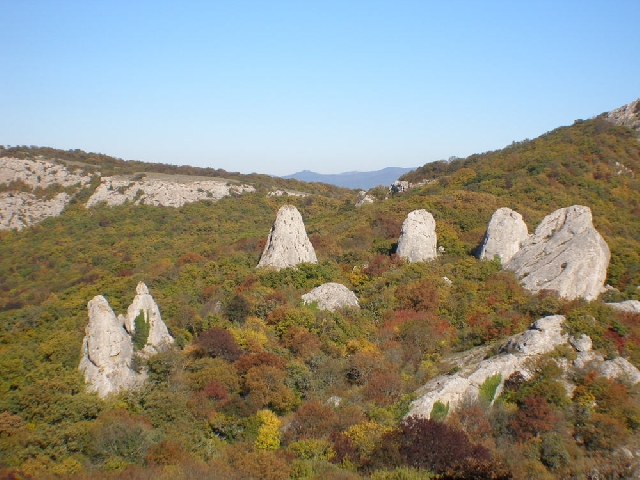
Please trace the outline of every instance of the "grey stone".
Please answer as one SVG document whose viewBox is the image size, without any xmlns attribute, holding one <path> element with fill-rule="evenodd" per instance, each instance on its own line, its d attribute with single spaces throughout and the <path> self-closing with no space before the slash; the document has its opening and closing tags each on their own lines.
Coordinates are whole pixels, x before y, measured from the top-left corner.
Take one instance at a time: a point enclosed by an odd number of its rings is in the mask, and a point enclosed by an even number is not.
<svg viewBox="0 0 640 480">
<path fill-rule="evenodd" d="M 356 295 L 345 286 L 338 283 L 330 282 L 316 287 L 301 297 L 304 303 L 308 303 L 317 302 L 319 309 L 333 311 L 343 308 L 359 308 L 358 301 Z"/>
<path fill-rule="evenodd" d="M 575 337 L 573 336 L 569 337 L 569 343 L 574 347 L 577 352 L 587 352 L 592 350 L 592 341 L 590 337 L 582 333 L 580 337 Z"/>
<path fill-rule="evenodd" d="M 617 310 L 630 313 L 640 313 L 640 301 L 636 300 L 627 300 L 622 302 L 610 303 L 606 303 L 611 307 Z"/>
<path fill-rule="evenodd" d="M 640 134 L 640 99 L 637 100 L 628 104 L 622 106 L 607 113 L 605 117 L 606 120 L 618 126 L 626 126 L 633 129 Z"/>
<path fill-rule="evenodd" d="M 407 216 L 402 225 L 396 253 L 399 257 L 404 258 L 410 263 L 428 261 L 437 257 L 437 238 L 435 230 L 435 221 L 432 214 L 423 209 L 410 212 Z"/>
<path fill-rule="evenodd" d="M 526 240 L 520 249 L 504 267 L 508 270 L 513 271 L 520 279 L 524 288 L 534 293 L 543 290 L 556 291 L 559 296 L 570 300 L 580 297 L 589 300 L 596 299 L 603 289 L 610 253 L 607 244 L 593 226 L 591 212 L 588 207 L 578 205 L 557 210 L 543 219 L 533 235 Z"/>
<path fill-rule="evenodd" d="M 317 258 L 312 245 L 306 233 L 304 223 L 300 214 L 294 206 L 288 205 L 280 208 L 270 232 L 257 268 L 270 267 L 277 269 L 296 266 L 301 263 L 317 263 Z"/>
<path fill-rule="evenodd" d="M 528 237 L 528 229 L 520 214 L 508 208 L 504 207 L 499 209 L 492 215 L 485 234 L 479 249 L 478 258 L 491 260 L 497 255 L 504 265 L 520 250 L 522 244 Z"/>
<path fill-rule="evenodd" d="M 356 207 L 360 207 L 366 204 L 369 204 L 374 203 L 375 199 L 373 196 L 369 195 L 365 191 L 361 191 L 358 193 L 358 197 L 355 204 Z"/>
</svg>

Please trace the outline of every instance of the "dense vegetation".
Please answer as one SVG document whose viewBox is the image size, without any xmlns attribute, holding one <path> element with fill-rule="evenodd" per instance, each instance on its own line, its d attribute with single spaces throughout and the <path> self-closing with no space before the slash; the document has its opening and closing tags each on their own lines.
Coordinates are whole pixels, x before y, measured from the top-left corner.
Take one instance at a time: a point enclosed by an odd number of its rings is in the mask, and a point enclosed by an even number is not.
<svg viewBox="0 0 640 480">
<path fill-rule="evenodd" d="M 511 378 L 492 408 L 496 378 L 482 386 L 481 401 L 451 413 L 444 404 L 436 420 L 403 419 L 417 387 L 436 375 L 455 370 L 446 355 L 480 345 L 495 345 L 500 339 L 520 331 L 541 315 L 563 313 L 571 330 L 591 334 L 595 346 L 610 357 L 622 355 L 640 367 L 640 327 L 637 316 L 614 312 L 602 302 L 566 302 L 546 293 L 532 297 L 496 262 L 479 262 L 472 255 L 494 210 L 505 205 L 522 213 L 531 230 L 553 209 L 579 203 L 593 208 L 595 224 L 612 249 L 607 300 L 638 298 L 640 279 L 640 182 L 631 174 L 640 168 L 640 146 L 627 129 L 610 126 L 595 118 L 498 151 L 424 166 L 406 177 L 411 181 L 436 180 L 390 199 L 355 209 L 355 193 L 322 185 L 317 194 L 304 198 L 266 197 L 265 191 L 174 209 L 135 205 L 83 207 L 90 190 L 83 190 L 62 215 L 20 232 L 0 231 L 0 473 L 85 478 L 346 478 L 402 479 L 457 478 L 585 478 L 595 470 L 611 479 L 627 475 L 630 461 L 619 447 L 632 447 L 639 438 L 640 412 L 636 388 L 582 371 L 573 379 L 578 388 L 568 394 L 557 360 L 572 354 L 562 349 L 540 360 L 531 379 Z M 94 295 L 103 294 L 117 313 L 126 311 L 140 279 L 148 285 L 178 346 L 148 360 L 149 380 L 144 390 L 102 400 L 87 392 L 77 368 L 87 319 L 86 304 Z M 290 202 L 299 208 L 320 263 L 277 272 L 254 269 L 278 207 Z M 393 254 L 402 219 L 415 208 L 426 208 L 436 218 L 438 239 L 446 252 L 430 264 L 405 264 Z M 300 304 L 300 295 L 326 281 L 338 281 L 356 292 L 362 309 L 330 313 Z M 103 172 L 130 166 L 85 153 L 72 160 L 95 164 Z M 24 149 L 24 154 L 48 154 L 37 149 Z M 130 169 L 151 171 L 147 163 Z"/>
</svg>

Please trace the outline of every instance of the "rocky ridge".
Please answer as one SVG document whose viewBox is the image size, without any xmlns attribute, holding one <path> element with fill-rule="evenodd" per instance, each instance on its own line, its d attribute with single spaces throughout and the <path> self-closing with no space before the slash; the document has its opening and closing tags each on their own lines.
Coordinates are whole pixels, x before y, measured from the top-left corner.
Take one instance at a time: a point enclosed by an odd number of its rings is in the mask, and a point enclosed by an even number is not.
<svg viewBox="0 0 640 480">
<path fill-rule="evenodd" d="M 159 308 L 141 281 L 136 288 L 137 294 L 128 310 L 126 317 L 122 315 L 116 316 L 105 298 L 99 294 L 88 303 L 88 312 L 89 320 L 83 341 L 82 354 L 79 369 L 84 374 L 88 392 L 95 391 L 102 398 L 110 394 L 139 387 L 143 384 L 146 378 L 146 372 L 137 372 L 132 369 L 132 363 L 135 355 L 147 357 L 165 349 L 172 344 L 173 340 L 160 316 Z M 135 352 L 132 337 L 135 333 L 135 318 L 143 312 L 145 322 L 149 324 L 149 332 L 143 349 L 139 352 Z"/>
<path fill-rule="evenodd" d="M 289 205 L 285 205 L 280 208 L 270 232 L 264 249 L 259 262 L 257 268 L 271 267 L 277 269 L 293 267 L 301 263 L 318 263 L 315 251 L 307 235 L 302 217 L 296 207 Z"/>
<path fill-rule="evenodd" d="M 301 296 L 304 303 L 309 304 L 316 301 L 319 309 L 333 311 L 344 308 L 359 308 L 359 304 L 356 295 L 345 286 L 341 284 L 333 282 L 329 282 L 314 288 L 309 292 Z"/>
<path fill-rule="evenodd" d="M 0 194 L 0 230 L 7 229 L 13 229 L 20 230 L 24 228 L 38 223 L 48 217 L 60 215 L 70 200 L 71 196 L 64 192 L 59 193 L 52 198 L 47 200 L 40 199 L 33 194 L 26 192 L 5 192 Z"/>
<path fill-rule="evenodd" d="M 562 330 L 565 318 L 559 314 L 538 319 L 528 330 L 521 334 L 507 338 L 499 348 L 499 354 L 486 359 L 490 347 L 479 347 L 463 353 L 452 359 L 458 369 L 457 373 L 441 375 L 430 381 L 417 391 L 417 398 L 411 405 L 408 415 L 429 418 L 436 402 L 448 405 L 451 411 L 455 410 L 459 405 L 478 400 L 480 388 L 488 378 L 499 375 L 500 381 L 495 392 L 494 399 L 501 394 L 505 380 L 518 371 L 525 379 L 531 378 L 530 365 L 543 354 L 551 352 L 560 345 L 571 345 L 576 352 L 576 358 L 572 362 L 565 360 L 563 366 L 566 371 L 588 368 L 593 368 L 598 374 L 611 378 L 621 378 L 634 384 L 640 382 L 640 371 L 626 360 L 620 357 L 607 361 L 602 354 L 591 350 L 591 340 L 586 334 L 578 338 L 571 337 Z M 574 386 L 567 382 L 565 387 L 571 390 Z"/>
<path fill-rule="evenodd" d="M 411 263 L 428 261 L 437 257 L 437 238 L 435 230 L 435 221 L 432 214 L 423 209 L 410 212 L 407 216 L 402 225 L 396 252 L 398 256 L 405 259 Z"/>
<path fill-rule="evenodd" d="M 637 134 L 640 134 L 640 99 L 636 99 L 638 100 L 622 106 L 607 113 L 604 118 L 611 123 L 620 126 L 625 126 L 631 128 L 636 131 Z"/>
</svg>

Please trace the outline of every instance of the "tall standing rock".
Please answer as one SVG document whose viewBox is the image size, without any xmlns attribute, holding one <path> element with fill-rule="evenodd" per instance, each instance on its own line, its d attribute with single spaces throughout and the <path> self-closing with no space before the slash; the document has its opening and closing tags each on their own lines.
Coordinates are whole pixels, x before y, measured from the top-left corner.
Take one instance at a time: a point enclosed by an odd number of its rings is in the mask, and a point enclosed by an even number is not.
<svg viewBox="0 0 640 480">
<path fill-rule="evenodd" d="M 428 261 L 437 257 L 437 238 L 435 230 L 435 221 L 432 215 L 424 209 L 411 211 L 407 216 L 402 225 L 396 253 L 399 257 L 407 259 L 409 263 Z"/>
<path fill-rule="evenodd" d="M 88 391 L 96 391 L 101 398 L 109 394 L 133 388 L 144 381 L 145 375 L 134 372 L 130 367 L 133 356 L 133 346 L 130 335 L 125 331 L 123 323 L 116 316 L 104 296 L 96 296 L 88 304 L 89 321 L 83 343 L 83 355 L 79 367 L 80 371 L 84 373 Z"/>
<path fill-rule="evenodd" d="M 152 354 L 162 350 L 173 343 L 173 337 L 171 337 L 165 324 L 162 320 L 159 309 L 153 298 L 149 293 L 147 286 L 143 282 L 139 282 L 136 288 L 136 296 L 128 309 L 124 322 L 125 328 L 131 335 L 135 335 L 135 319 L 142 313 L 144 321 L 149 325 L 148 335 L 144 349 L 145 353 Z"/>
<path fill-rule="evenodd" d="M 263 252 L 257 268 L 272 267 L 278 269 L 296 266 L 301 263 L 317 263 L 317 258 L 313 247 L 306 233 L 304 223 L 300 214 L 294 206 L 287 205 L 280 208 L 270 232 Z"/>
<path fill-rule="evenodd" d="M 602 291 L 611 254 L 606 243 L 593 226 L 591 210 L 587 207 L 575 205 L 557 210 L 543 219 L 533 235 L 526 240 L 522 247 L 504 267 L 514 272 L 521 280 L 524 287 L 534 293 L 543 290 L 556 291 L 559 296 L 570 300 L 581 297 L 587 300 L 595 299 Z"/>
<path fill-rule="evenodd" d="M 502 264 L 506 264 L 520 249 L 522 244 L 528 237 L 528 229 L 520 214 L 508 208 L 504 207 L 497 210 L 492 216 L 478 251 L 478 258 L 491 260 L 497 255 L 500 259 Z"/>
</svg>

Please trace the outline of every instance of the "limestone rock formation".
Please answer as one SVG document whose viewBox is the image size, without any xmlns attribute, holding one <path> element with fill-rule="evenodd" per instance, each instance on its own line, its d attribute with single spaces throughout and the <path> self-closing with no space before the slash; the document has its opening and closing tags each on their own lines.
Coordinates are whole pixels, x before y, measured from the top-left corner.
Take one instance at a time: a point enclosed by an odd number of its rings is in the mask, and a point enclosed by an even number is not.
<svg viewBox="0 0 640 480">
<path fill-rule="evenodd" d="M 33 188 L 38 187 L 45 188 L 55 185 L 60 185 L 64 187 L 69 187 L 78 184 L 82 186 L 87 185 L 91 180 L 91 175 L 85 174 L 81 169 L 74 172 L 70 171 L 66 166 L 42 160 L 21 159 L 8 157 L 2 157 L 0 160 L 0 183 L 4 183 L 8 184 L 15 181 L 19 181 Z"/>
<path fill-rule="evenodd" d="M 605 117 L 606 120 L 618 126 L 626 126 L 632 128 L 638 133 L 640 133 L 640 99 L 639 99 L 607 113 Z"/>
<path fill-rule="evenodd" d="M 67 193 L 63 192 L 59 193 L 51 199 L 47 200 L 43 200 L 30 193 L 24 192 L 6 192 L 0 194 L 0 230 L 11 229 L 15 229 L 20 230 L 24 228 L 38 223 L 48 217 L 60 215 L 71 198 Z"/>
<path fill-rule="evenodd" d="M 304 223 L 300 214 L 294 206 L 286 205 L 279 209 L 274 223 L 269 234 L 268 238 L 257 268 L 270 267 L 278 269 L 296 266 L 301 263 L 317 263 L 317 258 L 313 247 L 306 233 Z"/>
<path fill-rule="evenodd" d="M 117 318 L 104 296 L 96 296 L 88 304 L 89 323 L 86 328 L 79 370 L 84 373 L 88 391 L 96 391 L 101 398 L 110 394 L 139 387 L 146 378 L 146 373 L 134 371 L 131 367 L 134 356 L 148 357 L 170 346 L 173 340 L 160 316 L 159 309 L 144 283 L 140 282 L 135 290 L 137 294 L 129 308 L 126 316 L 120 314 Z M 139 352 L 135 351 L 132 337 L 135 333 L 135 319 L 142 312 L 144 319 L 149 325 L 149 331 L 145 346 Z"/>
<path fill-rule="evenodd" d="M 497 210 L 492 216 L 481 244 L 478 250 L 478 258 L 492 260 L 496 254 L 504 265 L 519 251 L 522 244 L 528 237 L 528 229 L 520 214 L 508 208 L 504 207 Z"/>
<path fill-rule="evenodd" d="M 408 181 L 404 181 L 398 180 L 396 181 L 390 185 L 389 189 L 389 193 L 402 193 L 408 191 L 411 187 L 412 186 Z"/>
<path fill-rule="evenodd" d="M 355 204 L 356 207 L 360 207 L 366 204 L 369 204 L 374 203 L 375 199 L 372 195 L 368 195 L 366 191 L 361 191 L 358 193 L 358 197 Z"/>
<path fill-rule="evenodd" d="M 133 336 L 135 333 L 135 320 L 138 315 L 143 314 L 145 322 L 149 324 L 149 331 L 147 340 L 143 351 L 147 354 L 151 354 L 156 353 L 165 349 L 174 341 L 161 317 L 159 309 L 153 298 L 149 293 L 147 286 L 143 282 L 139 282 L 136 288 L 136 296 L 127 311 L 126 317 L 123 317 L 125 329 Z"/>
<path fill-rule="evenodd" d="M 319 309 L 332 311 L 343 308 L 359 308 L 358 300 L 354 293 L 345 286 L 339 283 L 329 282 L 315 288 L 301 297 L 305 303 L 317 302 Z"/>
<path fill-rule="evenodd" d="M 87 202 L 85 206 L 90 207 L 104 201 L 109 205 L 120 205 L 128 201 L 138 204 L 144 204 L 158 206 L 180 207 L 187 203 L 205 200 L 218 200 L 233 193 L 254 192 L 255 188 L 249 185 L 236 185 L 224 180 L 190 180 L 185 176 L 180 177 L 177 182 L 157 175 L 158 177 L 149 176 L 143 180 L 136 181 L 123 177 L 103 177 L 101 183 Z"/>
<path fill-rule="evenodd" d="M 442 375 L 430 381 L 417 391 L 417 399 L 411 404 L 408 416 L 417 416 L 429 418 L 435 402 L 448 404 L 451 412 L 464 401 L 477 401 L 480 387 L 489 377 L 500 374 L 501 380 L 496 390 L 494 399 L 502 392 L 504 381 L 517 372 L 521 373 L 525 379 L 530 378 L 532 373 L 528 369 L 532 361 L 547 353 L 553 351 L 557 346 L 567 344 L 574 346 L 577 352 L 575 360 L 571 363 L 566 360 L 560 365 L 567 370 L 589 368 L 608 378 L 620 378 L 635 384 L 640 382 L 640 371 L 626 360 L 620 357 L 613 360 L 605 360 L 601 354 L 591 350 L 591 339 L 583 334 L 578 340 L 562 333 L 563 316 L 555 315 L 539 319 L 524 333 L 508 338 L 499 349 L 499 354 L 486 359 L 489 347 L 479 347 L 455 356 L 450 360 L 460 369 L 452 375 Z M 566 384 L 569 389 L 574 388 L 573 384 Z"/>
<path fill-rule="evenodd" d="M 106 300 L 103 296 L 96 296 L 88 304 L 89 321 L 83 343 L 83 353 L 79 368 L 84 373 L 88 391 L 96 391 L 101 398 L 113 393 L 117 393 L 121 390 L 133 389 L 144 381 L 145 375 L 134 372 L 130 367 L 133 357 L 133 346 L 131 338 L 124 328 L 122 322 L 118 320 Z"/>
<path fill-rule="evenodd" d="M 525 288 L 535 293 L 541 290 L 556 291 L 559 296 L 570 300 L 581 297 L 587 300 L 593 300 L 602 292 L 610 256 L 609 248 L 604 240 L 592 225 L 592 213 L 588 207 L 575 205 L 557 210 L 543 219 L 533 235 L 526 240 L 520 249 L 504 267 L 514 272 L 520 279 Z"/>
<path fill-rule="evenodd" d="M 627 300 L 622 302 L 610 303 L 606 303 L 611 307 L 617 310 L 632 313 L 640 313 L 640 301 L 636 300 Z"/>
<path fill-rule="evenodd" d="M 428 261 L 437 257 L 437 238 L 435 230 L 435 221 L 432 215 L 423 209 L 410 212 L 407 216 L 402 225 L 396 253 L 399 257 L 407 259 L 409 263 Z"/>
</svg>

